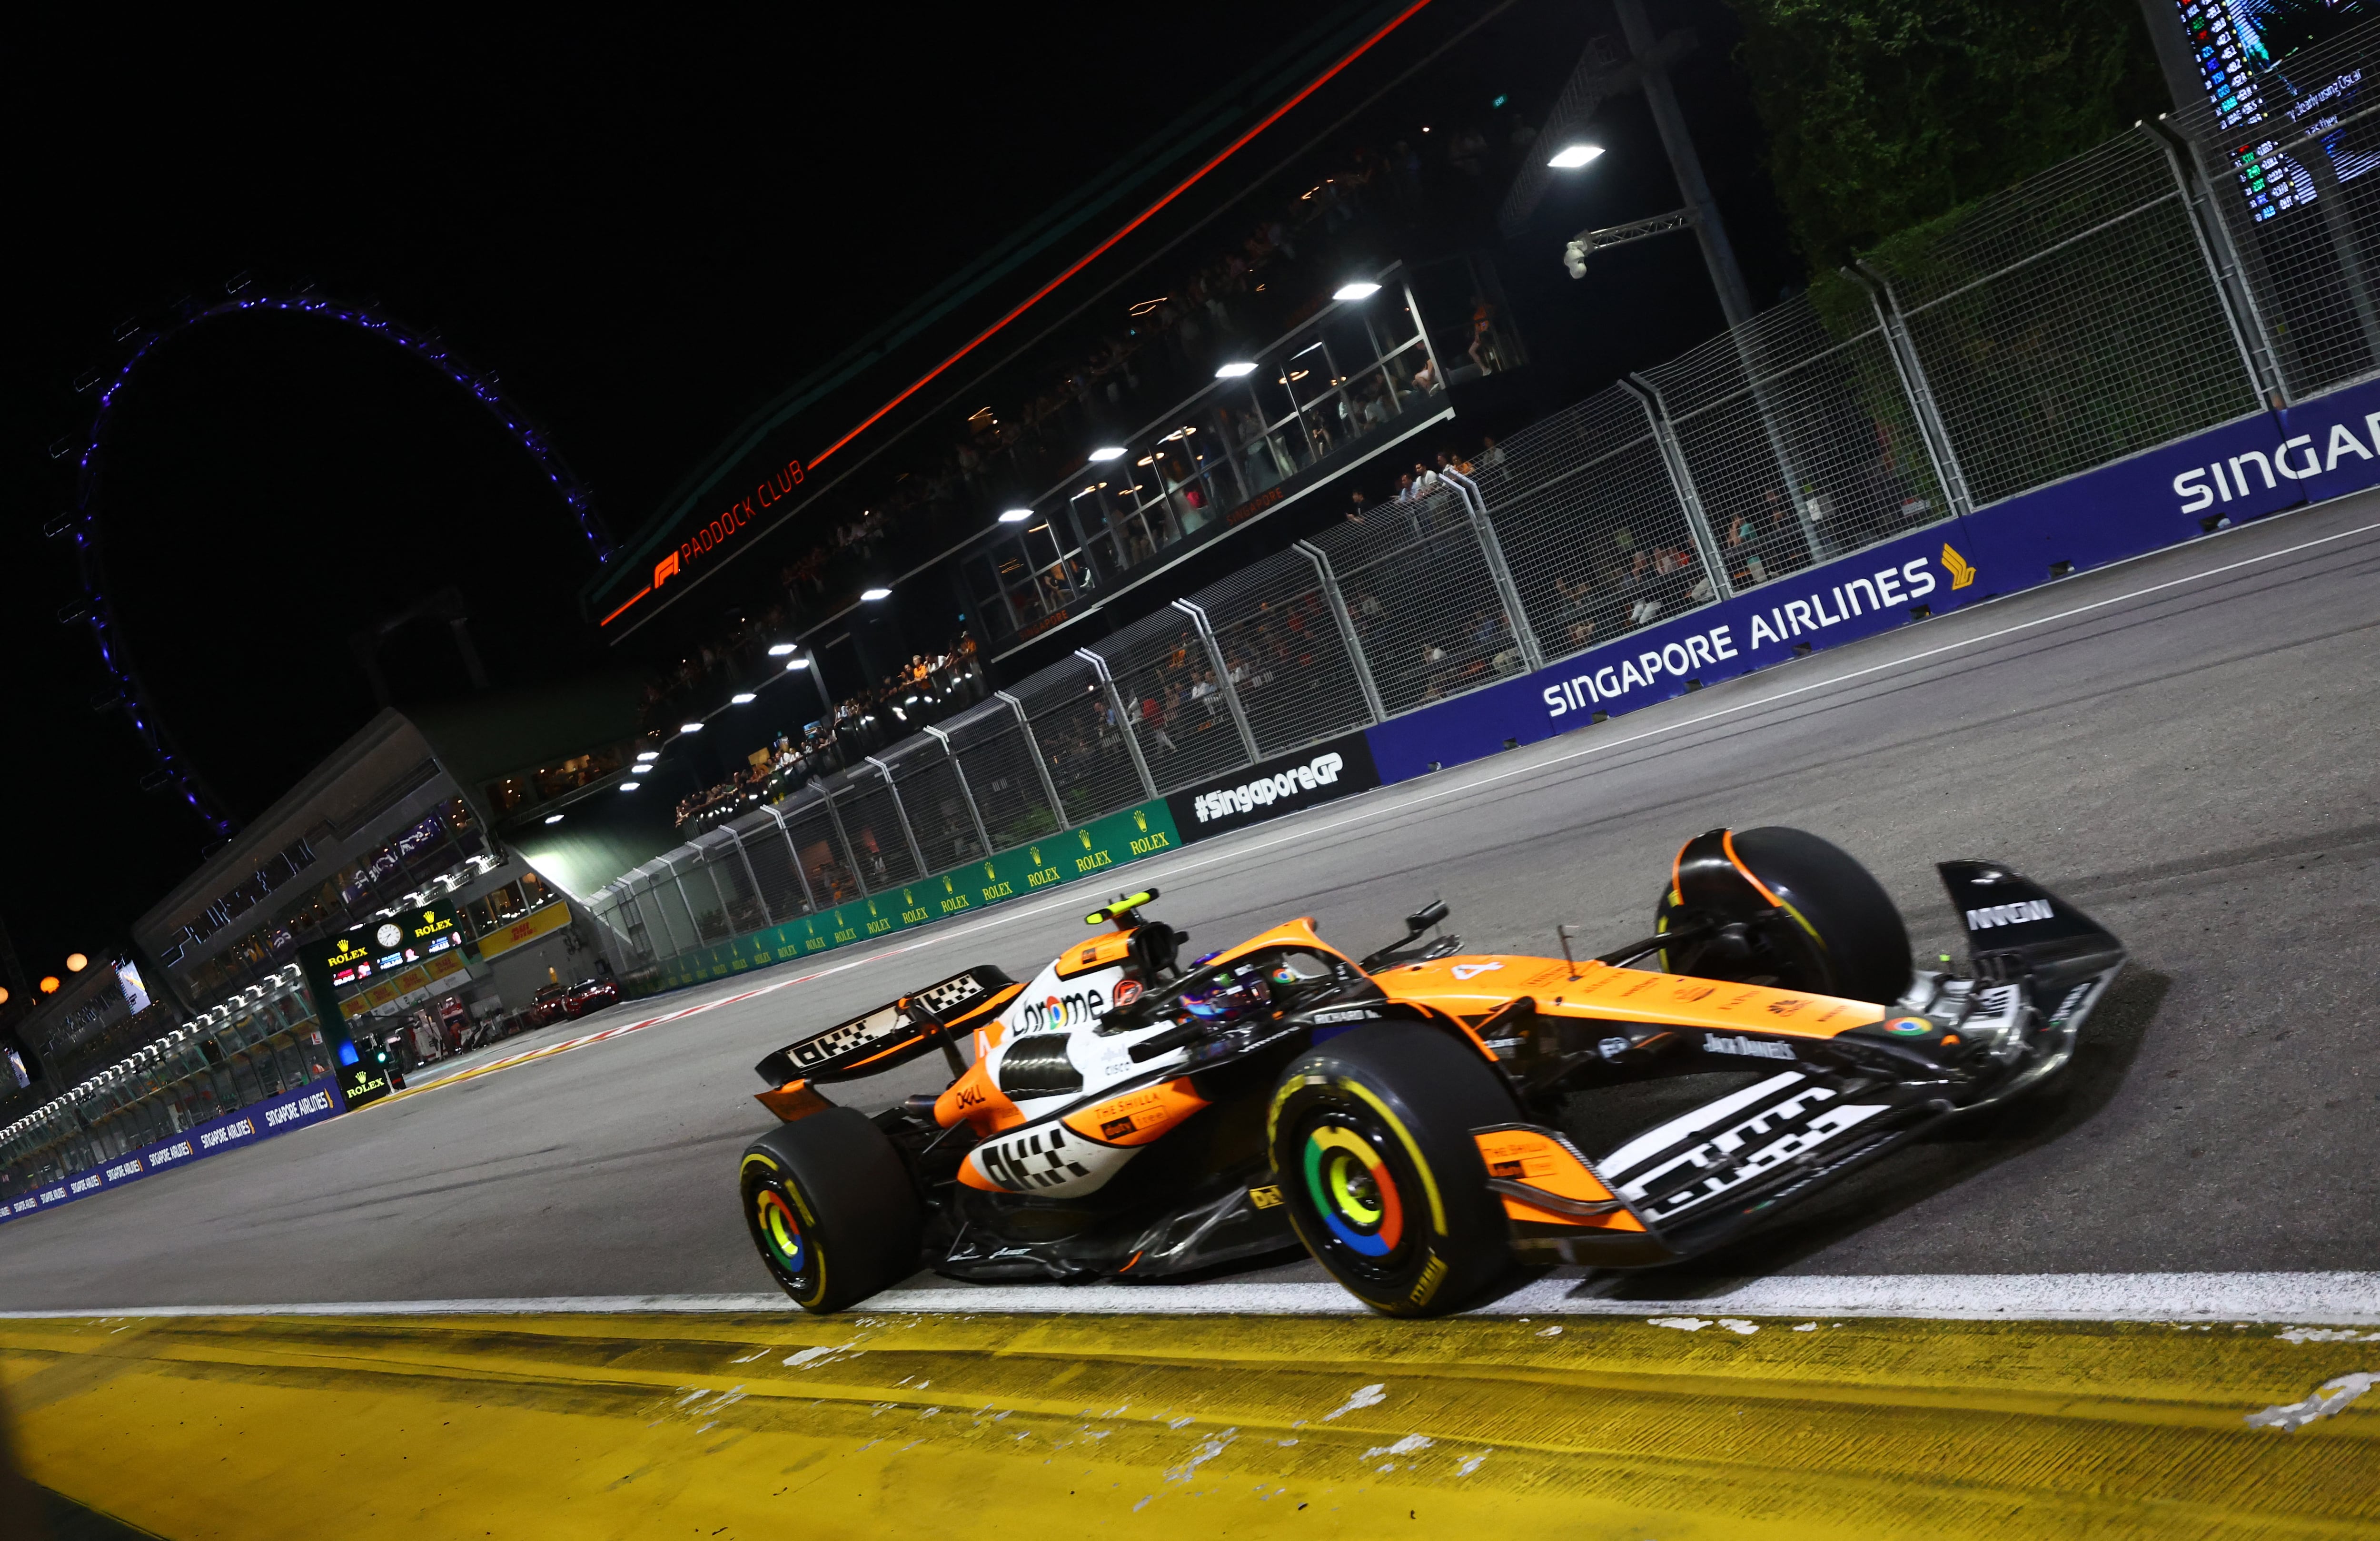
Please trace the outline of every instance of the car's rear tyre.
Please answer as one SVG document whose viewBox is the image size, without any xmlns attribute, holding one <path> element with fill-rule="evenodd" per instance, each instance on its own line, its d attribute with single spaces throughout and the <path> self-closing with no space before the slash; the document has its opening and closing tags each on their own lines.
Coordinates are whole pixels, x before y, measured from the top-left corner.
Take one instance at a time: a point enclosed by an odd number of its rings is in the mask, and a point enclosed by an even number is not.
<svg viewBox="0 0 2380 1541">
<path fill-rule="evenodd" d="M 1487 1173 L 1471 1132 L 1518 1118 L 1515 1103 L 1493 1068 L 1449 1031 L 1421 1023 L 1392 1022 L 1344 1033 L 1291 1063 L 1277 1087 L 1268 1119 L 1269 1148 L 1285 1207 L 1301 1242 L 1332 1277 L 1375 1310 L 1397 1317 L 1437 1316 L 1470 1305 L 1511 1269 L 1510 1234 L 1501 1202 L 1486 1188 Z"/>
<path fill-rule="evenodd" d="M 747 1148 L 739 1165 L 739 1196 L 751 1236 L 772 1277 L 796 1303 L 813 1313 L 833 1313 L 902 1280 L 918 1267 L 923 1209 L 898 1152 L 878 1125 L 853 1109 L 831 1108 L 772 1130 Z"/>
<path fill-rule="evenodd" d="M 1800 830 L 1771 826 L 1730 833 L 1735 859 L 1782 903 L 1786 915 L 1761 921 L 1751 917 L 1768 904 L 1750 884 L 1743 887 L 1743 915 L 1721 915 L 1718 919 L 1747 922 L 1749 951 L 1730 939 L 1677 949 L 1665 955 L 1664 967 L 1673 972 L 1767 982 L 1778 988 L 1889 1004 L 1908 990 L 1912 978 L 1911 950 L 1903 920 L 1880 883 L 1856 859 L 1824 839 Z M 1674 891 L 1665 887 L 1656 916 L 1656 929 L 1666 932 L 1704 917 L 1679 910 Z"/>
</svg>

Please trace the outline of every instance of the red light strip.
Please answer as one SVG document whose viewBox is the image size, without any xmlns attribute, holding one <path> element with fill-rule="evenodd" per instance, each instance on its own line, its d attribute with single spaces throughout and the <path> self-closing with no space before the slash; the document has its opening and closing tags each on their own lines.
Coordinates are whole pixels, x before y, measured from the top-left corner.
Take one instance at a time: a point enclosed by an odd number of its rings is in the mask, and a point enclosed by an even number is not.
<svg viewBox="0 0 2380 1541">
<path fill-rule="evenodd" d="M 1428 4 L 1430 0 L 1416 0 L 1166 194 L 965 345 L 806 463 L 812 467 L 819 465 L 1015 320 L 1182 195 L 1185 191 L 1320 88 Z"/>
<path fill-rule="evenodd" d="M 599 625 L 607 625 L 614 619 L 651 591 L 650 586 L 639 589 L 613 612 L 602 619 Z"/>
</svg>

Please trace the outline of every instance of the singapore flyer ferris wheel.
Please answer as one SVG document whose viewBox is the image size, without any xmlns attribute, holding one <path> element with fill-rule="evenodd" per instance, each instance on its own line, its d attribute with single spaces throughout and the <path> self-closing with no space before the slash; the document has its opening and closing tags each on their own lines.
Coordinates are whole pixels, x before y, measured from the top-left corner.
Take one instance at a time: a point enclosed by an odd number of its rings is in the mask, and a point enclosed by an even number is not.
<svg viewBox="0 0 2380 1541">
<path fill-rule="evenodd" d="M 145 790 L 169 792 L 188 806 L 218 839 L 230 836 L 239 822 L 175 742 L 128 650 L 107 576 L 105 562 L 104 470 L 118 406 L 135 378 L 166 346 L 198 328 L 245 316 L 283 313 L 316 318 L 380 338 L 435 370 L 495 419 L 544 475 L 599 564 L 612 559 L 613 542 L 590 495 L 544 433 L 504 393 L 495 375 L 475 370 L 434 334 L 417 331 L 381 313 L 373 305 L 341 303 L 307 287 L 288 292 L 259 288 L 243 275 L 225 285 L 225 299 L 211 303 L 186 299 L 155 324 L 120 328 L 115 342 L 125 350 L 119 363 L 90 370 L 76 382 L 77 391 L 98 393 L 89 431 L 52 445 L 54 459 L 73 457 L 71 506 L 43 527 L 45 535 L 72 542 L 81 593 L 58 612 L 61 623 L 87 626 L 109 684 L 94 707 L 122 711 L 152 765 L 140 783 Z"/>
</svg>

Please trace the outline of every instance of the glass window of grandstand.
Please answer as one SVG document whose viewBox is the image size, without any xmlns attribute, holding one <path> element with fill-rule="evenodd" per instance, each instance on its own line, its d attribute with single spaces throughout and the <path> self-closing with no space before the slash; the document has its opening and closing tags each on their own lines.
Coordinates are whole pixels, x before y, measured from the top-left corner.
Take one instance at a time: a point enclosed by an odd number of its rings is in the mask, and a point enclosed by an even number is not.
<svg viewBox="0 0 2380 1541">
<path fill-rule="evenodd" d="M 492 891 L 470 904 L 468 914 L 475 930 L 483 935 L 506 925 L 527 914 L 529 907 L 524 898 L 519 883 L 514 882 Z"/>
<path fill-rule="evenodd" d="M 622 751 L 614 748 L 577 755 L 552 766 L 537 769 L 532 777 L 540 800 L 555 798 L 579 787 L 591 784 L 619 768 L 623 758 Z M 507 787 L 515 784 L 520 778 L 511 778 L 498 785 Z"/>
<path fill-rule="evenodd" d="M 1029 634 L 1039 625 L 1062 617 L 1089 586 L 1089 573 L 1082 559 L 1081 540 L 1073 528 L 1074 520 L 1038 512 L 1014 534 L 995 539 L 967 560 L 965 567 L 972 600 L 996 636 Z"/>
<path fill-rule="evenodd" d="M 520 879 L 493 891 L 470 903 L 468 913 L 476 933 L 481 935 L 508 925 L 552 901 L 557 896 L 552 889 L 532 871 L 524 873 Z"/>
<path fill-rule="evenodd" d="M 1019 532 L 995 534 L 965 562 L 968 588 L 994 637 L 1030 636 L 1100 580 L 1131 572 L 1261 511 L 1285 495 L 1285 483 L 1317 467 L 1352 460 L 1443 404 L 1444 382 L 1409 297 L 1399 283 L 1366 301 L 1343 302 L 1305 323 L 1138 433 L 1118 443 L 1123 455 L 1090 464 L 1078 479 L 1040 498 Z"/>
</svg>

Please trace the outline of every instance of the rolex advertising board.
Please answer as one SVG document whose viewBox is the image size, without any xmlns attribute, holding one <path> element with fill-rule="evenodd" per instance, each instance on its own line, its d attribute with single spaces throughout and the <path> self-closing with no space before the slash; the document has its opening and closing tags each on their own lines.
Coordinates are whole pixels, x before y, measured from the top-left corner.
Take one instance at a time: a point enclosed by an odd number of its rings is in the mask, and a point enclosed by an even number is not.
<svg viewBox="0 0 2380 1541">
<path fill-rule="evenodd" d="M 348 1107 L 359 1106 L 387 1095 L 389 1088 L 358 1053 L 347 1027 L 348 1018 L 356 1013 L 335 1004 L 340 990 L 362 985 L 365 1000 L 377 989 L 389 1000 L 429 983 L 433 975 L 453 972 L 459 963 L 464 934 L 451 907 L 428 905 L 402 911 L 351 931 L 302 945 L 299 950 L 301 968 L 329 1049 L 337 1064 L 340 1092 Z"/>
<path fill-rule="evenodd" d="M 689 984 L 847 945 L 963 914 L 968 914 L 1079 880 L 1101 881 L 1107 869 L 1179 846 L 1182 837 L 1165 800 L 1156 800 L 989 857 L 780 925 L 677 956 L 662 982 L 666 986 Z"/>
</svg>

